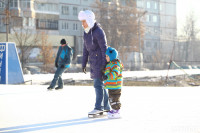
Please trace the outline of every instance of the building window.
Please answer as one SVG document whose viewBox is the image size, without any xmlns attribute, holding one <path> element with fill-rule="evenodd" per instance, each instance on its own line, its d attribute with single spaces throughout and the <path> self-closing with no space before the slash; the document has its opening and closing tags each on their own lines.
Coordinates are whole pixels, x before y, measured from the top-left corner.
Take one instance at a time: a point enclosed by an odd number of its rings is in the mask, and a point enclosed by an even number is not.
<svg viewBox="0 0 200 133">
<path fill-rule="evenodd" d="M 0 1 L 0 8 L 4 8 L 5 6 L 4 1 Z"/>
<path fill-rule="evenodd" d="M 42 19 L 37 19 L 36 22 L 36 28 L 39 29 L 56 30 L 58 30 L 58 20 L 54 20 Z"/>
<path fill-rule="evenodd" d="M 78 11 L 77 7 L 73 7 L 73 15 L 78 15 Z"/>
<path fill-rule="evenodd" d="M 75 24 L 74 22 L 73 26 L 73 30 L 78 30 L 78 24 Z"/>
<path fill-rule="evenodd" d="M 34 26 L 34 18 L 24 17 L 23 18 L 23 26 L 30 26 L 28 27 Z M 16 19 L 15 21 L 17 21 Z M 19 24 L 18 23 L 18 25 L 19 25 Z"/>
<path fill-rule="evenodd" d="M 146 17 L 147 21 L 147 22 L 151 22 L 152 20 L 152 16 L 150 15 L 146 15 L 147 19 Z"/>
<path fill-rule="evenodd" d="M 67 22 L 66 21 L 62 21 L 62 30 L 67 30 L 69 27 Z"/>
<path fill-rule="evenodd" d="M 147 2 L 147 8 L 151 8 L 151 3 L 149 2 Z"/>
<path fill-rule="evenodd" d="M 154 7 L 156 11 L 157 9 L 157 3 L 156 1 Z"/>
<path fill-rule="evenodd" d="M 160 4 L 160 11 L 162 11 L 162 4 Z"/>
<path fill-rule="evenodd" d="M 48 3 L 36 3 L 35 5 L 35 9 L 39 11 L 43 11 L 52 12 L 58 12 L 58 4 Z"/>
<path fill-rule="evenodd" d="M 10 0 L 10 7 L 15 8 L 13 7 L 18 7 L 18 0 Z"/>
<path fill-rule="evenodd" d="M 67 15 L 69 15 L 69 7 L 67 6 L 62 6 L 62 14 Z"/>
<path fill-rule="evenodd" d="M 23 26 L 29 26 L 29 18 L 25 17 L 23 19 Z"/>
<path fill-rule="evenodd" d="M 33 18 L 29 18 L 29 26 L 35 26 L 35 19 Z"/>
<path fill-rule="evenodd" d="M 153 22 L 157 22 L 157 16 L 153 16 Z"/>
<path fill-rule="evenodd" d="M 20 7 L 24 8 L 28 8 L 29 10 L 30 6 L 30 0 L 22 0 L 20 4 Z"/>
<path fill-rule="evenodd" d="M 144 7 L 143 3 L 144 5 L 143 1 L 139 0 L 137 0 L 137 7 L 143 8 Z"/>
</svg>

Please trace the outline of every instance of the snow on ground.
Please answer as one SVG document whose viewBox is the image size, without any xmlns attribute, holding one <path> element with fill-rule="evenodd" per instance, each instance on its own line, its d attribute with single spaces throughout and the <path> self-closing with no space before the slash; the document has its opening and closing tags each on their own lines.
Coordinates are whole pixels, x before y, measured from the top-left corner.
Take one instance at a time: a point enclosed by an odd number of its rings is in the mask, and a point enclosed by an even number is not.
<svg viewBox="0 0 200 133">
<path fill-rule="evenodd" d="M 68 133 L 134 133 L 200 133 L 200 87 L 123 87 L 121 99 L 122 105 L 121 113 L 122 119 L 112 119 L 103 118 L 91 119 L 87 118 L 87 113 L 93 109 L 95 98 L 95 93 L 92 86 L 65 86 L 63 90 L 55 91 L 57 90 L 49 91 L 45 89 L 49 86 L 41 85 L 0 85 L 0 133 Z"/>
<path fill-rule="evenodd" d="M 172 76 L 188 74 L 200 74 L 200 69 L 188 69 L 182 70 L 178 69 L 179 70 L 164 70 L 146 71 L 124 71 L 123 73 L 123 77 L 125 78 L 130 77 L 134 78 L 153 77 L 166 77 L 168 73 L 169 78 L 171 76 Z M 26 81 L 32 80 L 32 83 L 36 85 L 45 83 L 46 82 L 52 81 L 54 74 L 36 74 L 32 75 L 28 74 L 30 75 L 24 75 L 25 82 Z M 63 79 L 83 80 L 91 80 L 90 77 L 90 73 L 85 74 L 82 72 L 78 73 L 63 73 Z"/>
</svg>

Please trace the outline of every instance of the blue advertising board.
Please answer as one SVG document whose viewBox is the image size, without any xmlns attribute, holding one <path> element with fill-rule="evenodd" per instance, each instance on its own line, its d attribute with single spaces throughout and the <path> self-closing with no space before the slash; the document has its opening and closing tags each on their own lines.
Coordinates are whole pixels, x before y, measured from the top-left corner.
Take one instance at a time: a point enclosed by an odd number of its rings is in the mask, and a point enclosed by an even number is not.
<svg viewBox="0 0 200 133">
<path fill-rule="evenodd" d="M 23 73 L 22 70 L 20 62 L 17 51 L 15 43 L 10 42 L 6 43 L 1 43 L 0 41 L 0 84 L 17 84 L 24 83 Z"/>
<path fill-rule="evenodd" d="M 0 43 L 0 84 L 6 84 L 6 43 Z"/>
</svg>

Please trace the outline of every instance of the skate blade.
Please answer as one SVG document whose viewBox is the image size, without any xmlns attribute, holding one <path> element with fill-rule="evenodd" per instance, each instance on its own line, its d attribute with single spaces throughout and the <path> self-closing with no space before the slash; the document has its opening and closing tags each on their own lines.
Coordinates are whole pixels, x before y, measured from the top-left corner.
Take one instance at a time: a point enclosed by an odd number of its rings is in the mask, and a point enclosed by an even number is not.
<svg viewBox="0 0 200 133">
<path fill-rule="evenodd" d="M 99 114 L 88 114 L 88 118 L 101 118 L 107 116 L 102 113 Z"/>
<path fill-rule="evenodd" d="M 121 119 L 121 117 L 108 117 L 108 119 Z"/>
<path fill-rule="evenodd" d="M 108 116 L 108 119 L 121 119 L 121 116 Z"/>
</svg>

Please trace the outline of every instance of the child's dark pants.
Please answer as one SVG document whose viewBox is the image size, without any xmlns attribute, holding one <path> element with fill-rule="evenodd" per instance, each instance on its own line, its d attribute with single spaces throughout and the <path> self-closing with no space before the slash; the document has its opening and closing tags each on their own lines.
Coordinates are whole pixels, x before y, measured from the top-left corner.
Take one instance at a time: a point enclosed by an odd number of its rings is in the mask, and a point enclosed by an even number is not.
<svg viewBox="0 0 200 133">
<path fill-rule="evenodd" d="M 121 107 L 120 99 L 121 93 L 121 89 L 110 89 L 108 90 L 109 92 L 109 101 L 112 108 L 112 109 L 117 110 L 119 110 Z"/>
</svg>

